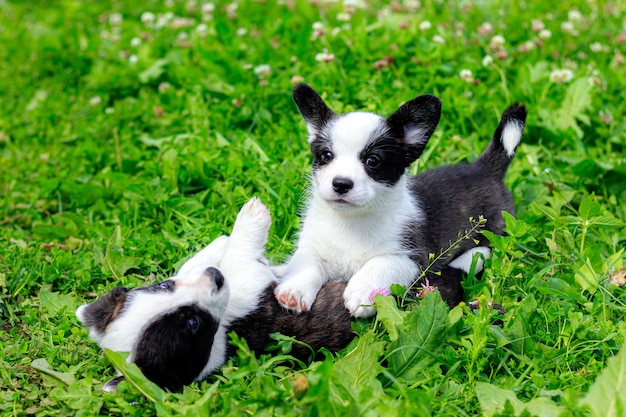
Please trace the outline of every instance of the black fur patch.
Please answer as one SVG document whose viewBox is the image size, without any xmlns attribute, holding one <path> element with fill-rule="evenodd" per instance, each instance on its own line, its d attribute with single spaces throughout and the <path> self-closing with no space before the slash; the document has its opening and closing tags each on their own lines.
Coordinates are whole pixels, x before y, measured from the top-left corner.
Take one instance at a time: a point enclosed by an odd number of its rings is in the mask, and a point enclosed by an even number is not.
<svg viewBox="0 0 626 417">
<path fill-rule="evenodd" d="M 123 287 L 116 287 L 108 293 L 86 306 L 83 311 L 83 324 L 88 327 L 94 327 L 98 332 L 103 333 L 111 322 L 116 319 L 123 310 L 129 289 Z"/>
<path fill-rule="evenodd" d="M 148 379 L 160 386 L 175 391 L 192 382 L 198 376 L 207 363 L 213 343 L 219 324 L 211 314 L 196 305 L 181 306 L 173 312 L 159 317 L 146 328 L 140 337 L 134 350 L 135 354 L 134 361 Z"/>
<path fill-rule="evenodd" d="M 351 327 L 352 319 L 343 302 L 343 293 L 346 286 L 346 282 L 327 282 L 322 287 L 310 311 L 296 315 L 280 306 L 274 296 L 275 284 L 267 288 L 262 297 L 257 309 L 246 316 L 234 322 L 230 329 L 235 331 L 237 335 L 245 339 L 252 350 L 258 353 L 262 353 L 267 345 L 272 341 L 269 334 L 277 332 L 289 337 L 294 337 L 310 346 L 316 351 L 323 347 L 332 352 L 336 352 L 347 346 L 355 335 Z M 305 360 L 311 355 L 311 351 L 303 346 L 294 344 L 290 354 L 299 359 Z M 227 355 L 232 356 L 236 353 L 231 346 Z"/>
</svg>

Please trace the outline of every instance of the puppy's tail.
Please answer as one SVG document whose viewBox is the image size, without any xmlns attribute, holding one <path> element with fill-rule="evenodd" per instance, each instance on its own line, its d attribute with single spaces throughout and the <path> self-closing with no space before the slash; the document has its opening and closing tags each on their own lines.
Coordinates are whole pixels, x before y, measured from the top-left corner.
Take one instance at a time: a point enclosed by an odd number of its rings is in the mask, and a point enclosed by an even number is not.
<svg viewBox="0 0 626 417">
<path fill-rule="evenodd" d="M 505 111 L 490 143 L 483 153 L 479 156 L 476 162 L 486 167 L 491 171 L 493 175 L 499 178 L 503 177 L 515 153 L 516 148 L 521 140 L 527 113 L 526 108 L 522 105 L 516 104 L 508 107 Z"/>
</svg>

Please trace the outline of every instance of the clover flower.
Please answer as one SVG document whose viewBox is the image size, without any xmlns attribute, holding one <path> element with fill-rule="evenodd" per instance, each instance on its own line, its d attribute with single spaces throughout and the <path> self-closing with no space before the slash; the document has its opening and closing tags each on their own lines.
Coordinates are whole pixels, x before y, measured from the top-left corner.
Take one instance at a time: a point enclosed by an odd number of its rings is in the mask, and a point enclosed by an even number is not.
<svg viewBox="0 0 626 417">
<path fill-rule="evenodd" d="M 544 30 L 539 31 L 538 36 L 540 39 L 546 39 L 551 38 L 552 34 L 552 32 L 551 31 L 547 29 L 542 29 Z"/>
<path fill-rule="evenodd" d="M 485 37 L 489 35 L 493 32 L 493 28 L 492 24 L 488 22 L 484 22 L 479 26 L 477 30 L 480 35 Z"/>
<path fill-rule="evenodd" d="M 386 288 L 379 288 L 372 290 L 372 291 L 369 296 L 369 299 L 371 303 L 373 303 L 375 298 L 375 296 L 379 294 L 383 296 L 387 296 L 391 295 L 390 291 Z"/>
<path fill-rule="evenodd" d="M 573 78 L 573 74 L 572 70 L 566 68 L 564 69 L 559 69 L 553 70 L 550 74 L 549 78 L 550 82 L 559 83 L 566 83 L 572 80 Z"/>
<path fill-rule="evenodd" d="M 315 55 L 315 60 L 318 62 L 328 63 L 334 61 L 335 57 L 333 53 L 329 53 L 325 48 L 324 51 Z"/>
<path fill-rule="evenodd" d="M 486 55 L 482 60 L 482 64 L 484 67 L 488 67 L 493 63 L 494 59 L 491 55 Z"/>
<path fill-rule="evenodd" d="M 264 64 L 258 66 L 253 69 L 254 73 L 261 79 L 268 77 L 271 75 L 271 69 L 270 65 L 266 64 Z"/>
<path fill-rule="evenodd" d="M 430 21 L 426 20 L 419 23 L 419 29 L 423 31 L 424 31 L 428 30 L 432 28 L 432 24 Z"/>
<path fill-rule="evenodd" d="M 469 83 L 470 83 L 474 81 L 473 75 L 471 70 L 467 69 L 462 69 L 459 74 L 460 78 Z"/>
</svg>

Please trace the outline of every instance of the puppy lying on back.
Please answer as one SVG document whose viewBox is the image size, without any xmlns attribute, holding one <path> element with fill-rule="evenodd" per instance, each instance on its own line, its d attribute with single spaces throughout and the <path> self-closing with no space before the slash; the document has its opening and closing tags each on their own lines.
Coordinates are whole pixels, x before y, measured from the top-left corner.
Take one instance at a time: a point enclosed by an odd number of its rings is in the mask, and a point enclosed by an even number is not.
<svg viewBox="0 0 626 417">
<path fill-rule="evenodd" d="M 323 347 L 335 352 L 345 347 L 354 337 L 350 316 L 343 304 L 342 296 L 346 283 L 330 283 L 322 288 L 309 314 L 296 316 L 280 307 L 273 295 L 277 281 L 263 254 L 272 217 L 260 200 L 253 198 L 243 206 L 238 216 L 231 235 L 218 238 L 184 264 L 175 276 L 162 282 L 131 290 L 119 286 L 92 303 L 80 306 L 76 312 L 77 318 L 90 329 L 90 336 L 103 348 L 130 353 L 127 361 L 136 363 L 147 378 L 164 388 L 176 390 L 189 383 L 202 379 L 219 367 L 236 352 L 229 344 L 228 332 L 233 331 L 246 340 L 252 351 L 261 352 L 271 341 L 269 334 L 277 332 L 295 338 L 317 350 Z M 291 354 L 300 359 L 306 359 L 310 352 L 306 347 L 294 344 Z M 115 389 L 118 380 L 110 388 Z"/>
</svg>

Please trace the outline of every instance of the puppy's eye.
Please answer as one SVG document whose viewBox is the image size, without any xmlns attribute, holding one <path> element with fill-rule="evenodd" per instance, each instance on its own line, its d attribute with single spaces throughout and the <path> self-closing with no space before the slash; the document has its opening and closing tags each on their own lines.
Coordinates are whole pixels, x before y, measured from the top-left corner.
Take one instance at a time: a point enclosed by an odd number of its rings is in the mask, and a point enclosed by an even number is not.
<svg viewBox="0 0 626 417">
<path fill-rule="evenodd" d="M 381 163 L 380 159 L 378 157 L 374 156 L 368 156 L 365 160 L 365 164 L 368 168 L 375 169 L 379 167 L 380 167 Z"/>
<path fill-rule="evenodd" d="M 163 290 L 168 290 L 172 289 L 174 285 L 172 281 L 168 280 L 166 281 L 164 281 L 158 284 L 158 288 L 162 289 Z"/>
<path fill-rule="evenodd" d="M 329 150 L 323 150 L 319 155 L 319 157 L 322 162 L 327 163 L 331 161 L 334 157 L 333 153 Z"/>
<path fill-rule="evenodd" d="M 186 324 L 189 329 L 193 332 L 194 332 L 198 329 L 199 325 L 199 321 L 197 317 L 193 316 L 194 317 L 189 317 Z"/>
</svg>

